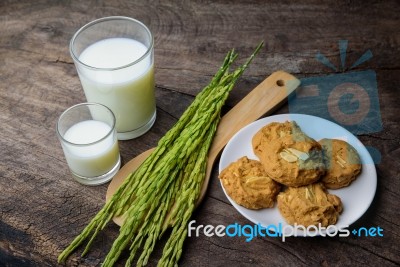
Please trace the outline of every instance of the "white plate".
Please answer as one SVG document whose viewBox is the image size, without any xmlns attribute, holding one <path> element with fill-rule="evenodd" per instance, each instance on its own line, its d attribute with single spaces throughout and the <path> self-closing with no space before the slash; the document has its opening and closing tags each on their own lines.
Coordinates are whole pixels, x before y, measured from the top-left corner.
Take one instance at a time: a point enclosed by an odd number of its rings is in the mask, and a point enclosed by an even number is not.
<svg viewBox="0 0 400 267">
<path fill-rule="evenodd" d="M 251 141 L 256 132 L 264 126 L 272 122 L 296 121 L 297 123 L 306 134 L 318 141 L 323 138 L 332 138 L 344 140 L 353 146 L 359 153 L 362 163 L 362 172 L 350 186 L 341 189 L 329 190 L 329 192 L 340 197 L 343 204 L 343 210 L 336 225 L 337 229 L 346 228 L 360 218 L 366 211 L 369 207 L 374 197 L 377 183 L 377 177 L 374 163 L 368 151 L 360 141 L 351 133 L 342 127 L 332 122 L 315 116 L 296 114 L 282 114 L 263 118 L 248 125 L 235 134 L 228 143 L 222 153 L 219 165 L 219 173 L 231 163 L 237 160 L 242 156 L 246 156 L 251 159 L 258 159 L 253 152 Z M 225 194 L 231 203 L 242 215 L 255 224 L 259 224 L 266 227 L 272 224 L 278 226 L 280 223 L 283 227 L 287 224 L 276 207 L 272 208 L 259 210 L 252 210 L 244 208 L 233 201 L 226 193 L 225 188 L 221 185 Z"/>
</svg>

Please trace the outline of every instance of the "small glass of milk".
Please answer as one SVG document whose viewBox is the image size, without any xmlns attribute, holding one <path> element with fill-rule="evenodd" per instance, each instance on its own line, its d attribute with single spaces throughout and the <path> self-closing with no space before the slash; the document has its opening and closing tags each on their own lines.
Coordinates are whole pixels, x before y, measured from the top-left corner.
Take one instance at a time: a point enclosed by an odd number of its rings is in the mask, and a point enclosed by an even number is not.
<svg viewBox="0 0 400 267">
<path fill-rule="evenodd" d="M 70 41 L 70 52 L 75 64 L 87 101 L 104 104 L 112 110 L 116 118 L 116 129 L 119 140 L 133 139 L 147 132 L 155 122 L 156 115 L 154 67 L 154 43 L 152 33 L 142 22 L 128 17 L 114 16 L 98 19 L 87 24 L 77 31 Z"/>
<path fill-rule="evenodd" d="M 57 123 L 56 130 L 61 143 L 68 166 L 73 176 L 78 182 L 88 185 L 97 185 L 105 183 L 112 179 L 119 169 L 121 164 L 117 135 L 115 126 L 117 122 L 112 111 L 104 105 L 96 103 L 81 103 L 71 107 L 61 114 Z"/>
</svg>

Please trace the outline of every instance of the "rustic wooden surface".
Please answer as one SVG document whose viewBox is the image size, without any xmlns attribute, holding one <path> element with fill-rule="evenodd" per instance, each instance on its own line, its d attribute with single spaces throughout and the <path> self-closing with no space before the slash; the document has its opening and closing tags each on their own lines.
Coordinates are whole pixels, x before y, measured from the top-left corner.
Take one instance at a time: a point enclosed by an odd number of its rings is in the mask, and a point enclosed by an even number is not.
<svg viewBox="0 0 400 267">
<path fill-rule="evenodd" d="M 207 84 L 228 50 L 234 47 L 245 58 L 262 39 L 267 44 L 247 71 L 229 98 L 226 110 L 235 104 L 252 88 L 273 71 L 282 69 L 301 78 L 329 74 L 334 72 L 315 60 L 315 54 L 320 50 L 336 65 L 339 61 L 337 40 L 345 39 L 349 41 L 347 62 L 353 62 L 369 48 L 374 54 L 373 59 L 356 68 L 376 70 L 382 119 L 384 128 L 381 132 L 359 136 L 364 144 L 376 147 L 382 153 L 382 161 L 377 165 L 378 179 L 377 193 L 372 205 L 355 226 L 379 226 L 384 229 L 384 237 L 312 238 L 290 238 L 284 243 L 276 238 L 258 238 L 248 243 L 242 238 L 210 237 L 187 238 L 180 266 L 395 266 L 400 264 L 399 198 L 400 178 L 400 104 L 400 50 L 400 4 L 396 1 L 347 1 L 340 3 L 311 0 L 301 3 L 297 1 L 199 1 L 137 1 L 121 0 L 99 1 L 13 1 L 1 0 L 0 5 L 0 266 L 56 266 L 57 255 L 83 228 L 103 204 L 107 185 L 92 187 L 80 185 L 71 178 L 59 143 L 55 133 L 55 124 L 58 117 L 67 107 L 85 100 L 76 71 L 68 51 L 69 40 L 77 29 L 93 19 L 113 15 L 135 17 L 149 26 L 155 37 L 157 100 L 157 122 L 147 134 L 135 140 L 119 142 L 124 162 L 156 144 L 157 140 L 169 129 L 203 86 Z M 250 223 L 228 203 L 219 183 L 215 165 L 212 179 L 205 200 L 192 217 L 198 224 L 227 225 L 236 222 L 243 224 Z M 94 243 L 92 251 L 83 259 L 76 252 L 68 259 L 67 266 L 99 266 L 117 233 L 119 228 L 111 223 Z M 150 266 L 155 266 L 161 254 L 162 243 L 151 257 Z M 286 105 L 275 113 L 286 113 L 289 109 Z"/>
</svg>

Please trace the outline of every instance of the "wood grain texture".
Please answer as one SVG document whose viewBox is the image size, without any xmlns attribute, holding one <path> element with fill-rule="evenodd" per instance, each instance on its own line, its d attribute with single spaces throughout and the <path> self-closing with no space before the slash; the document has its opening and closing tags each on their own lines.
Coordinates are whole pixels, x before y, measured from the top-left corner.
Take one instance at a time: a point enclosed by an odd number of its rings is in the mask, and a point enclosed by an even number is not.
<svg viewBox="0 0 400 267">
<path fill-rule="evenodd" d="M 180 265 L 186 266 L 396 266 L 400 264 L 399 198 L 400 176 L 400 104 L 400 30 L 400 6 L 397 1 L 344 1 L 340 3 L 311 0 L 300 3 L 296 1 L 137 1 L 120 0 L 100 1 L 26 1 L 4 1 L 0 2 L 0 255 L 0 266 L 56 266 L 57 255 L 83 228 L 103 204 L 107 186 L 87 187 L 74 182 L 69 173 L 62 150 L 55 133 L 55 124 L 59 115 L 70 106 L 85 100 L 75 68 L 69 55 L 68 44 L 74 32 L 89 21 L 104 16 L 119 15 L 137 18 L 149 26 L 155 38 L 156 81 L 157 89 L 157 122 L 146 135 L 134 140 L 120 142 L 121 154 L 124 162 L 154 146 L 162 135 L 171 127 L 200 90 L 207 84 L 229 49 L 234 48 L 239 52 L 241 63 L 262 39 L 267 45 L 256 58 L 228 99 L 225 111 L 237 103 L 270 73 L 282 69 L 300 78 L 326 75 L 335 73 L 315 60 L 316 52 L 324 53 L 335 66 L 340 63 L 338 41 L 344 39 L 349 41 L 347 62 L 353 63 L 369 48 L 375 56 L 356 70 L 376 70 L 383 128 L 381 132 L 358 136 L 364 144 L 375 147 L 382 153 L 381 162 L 376 165 L 378 174 L 378 188 L 373 204 L 366 213 L 354 226 L 379 226 L 384 229 L 384 237 L 312 238 L 290 238 L 284 243 L 275 238 L 257 238 L 247 244 L 243 238 L 193 236 L 186 240 Z M 205 200 L 193 215 L 196 224 L 227 225 L 236 222 L 242 224 L 250 223 L 228 203 L 219 183 L 215 166 Z M 118 227 L 110 224 L 96 240 L 90 253 L 82 259 L 76 252 L 68 259 L 67 266 L 99 266 L 118 233 Z M 162 250 L 163 239 L 152 256 L 149 265 L 155 266 Z M 275 113 L 288 113 L 287 104 Z"/>
</svg>

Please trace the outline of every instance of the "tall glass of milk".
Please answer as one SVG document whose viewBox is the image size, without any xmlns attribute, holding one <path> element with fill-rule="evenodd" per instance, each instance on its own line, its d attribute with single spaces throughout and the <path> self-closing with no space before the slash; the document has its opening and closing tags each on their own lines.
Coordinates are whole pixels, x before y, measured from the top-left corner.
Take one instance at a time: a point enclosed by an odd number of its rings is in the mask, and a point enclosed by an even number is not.
<svg viewBox="0 0 400 267">
<path fill-rule="evenodd" d="M 148 131 L 154 123 L 156 115 L 154 68 L 154 47 L 153 37 L 149 29 L 141 22 L 132 18 L 116 16 L 103 18 L 90 22 L 77 31 L 70 42 L 70 52 L 76 66 L 87 101 L 104 104 L 112 110 L 116 118 L 116 127 L 119 140 L 125 140 L 137 137 Z M 99 116 L 97 113 L 92 115 Z"/>
<path fill-rule="evenodd" d="M 105 183 L 112 179 L 119 169 L 121 164 L 117 135 L 115 127 L 116 123 L 115 117 L 111 110 L 102 104 L 94 103 L 82 103 L 71 107 L 61 114 L 57 123 L 57 134 L 61 143 L 68 166 L 74 178 L 79 182 L 88 185 L 97 185 Z"/>
</svg>

